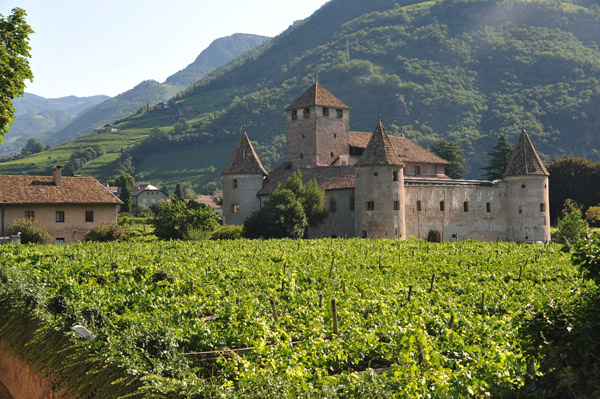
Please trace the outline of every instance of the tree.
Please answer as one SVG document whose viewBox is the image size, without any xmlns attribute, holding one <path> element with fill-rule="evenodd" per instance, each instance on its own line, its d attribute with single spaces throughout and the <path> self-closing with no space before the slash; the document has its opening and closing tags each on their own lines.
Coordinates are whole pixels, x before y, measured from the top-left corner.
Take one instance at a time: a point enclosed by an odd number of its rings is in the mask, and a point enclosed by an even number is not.
<svg viewBox="0 0 600 399">
<path fill-rule="evenodd" d="M 38 141 L 34 138 L 29 138 L 26 143 L 26 144 L 21 150 L 21 155 L 25 156 L 28 155 L 35 154 L 44 151 L 47 147 L 42 143 Z"/>
<path fill-rule="evenodd" d="M 0 127 L 0 140 L 8 131 L 11 124 L 14 119 L 14 110 L 12 102 L 13 99 L 22 95 L 25 88 L 24 80 L 33 80 L 33 75 L 30 70 L 28 58 L 30 57 L 29 36 L 33 31 L 25 21 L 26 12 L 20 8 L 14 8 L 11 15 L 5 17 L 0 13 Z"/>
<path fill-rule="evenodd" d="M 93 227 L 86 233 L 85 237 L 85 241 L 105 242 L 118 241 L 126 241 L 128 238 L 128 234 L 124 227 L 114 222 L 112 223 L 102 223 Z"/>
<path fill-rule="evenodd" d="M 184 195 L 183 190 L 180 184 L 178 183 L 177 183 L 175 191 L 171 199 L 174 201 L 183 201 L 184 199 Z"/>
<path fill-rule="evenodd" d="M 175 201 L 171 203 L 167 202 L 162 202 L 155 205 L 156 215 L 151 222 L 155 228 L 154 234 L 161 239 L 184 239 L 188 233 L 194 230 L 209 232 L 213 231 L 221 226 L 221 218 L 213 208 L 191 201 L 187 203 L 183 201 Z"/>
<path fill-rule="evenodd" d="M 560 240 L 564 240 L 568 242 L 573 242 L 584 236 L 588 228 L 588 224 L 584 219 L 580 208 L 576 202 L 570 199 L 567 199 L 564 204 L 563 215 L 558 222 L 556 235 Z"/>
<path fill-rule="evenodd" d="M 445 170 L 448 177 L 455 179 L 459 179 L 463 177 L 463 174 L 467 172 L 465 165 L 466 160 L 462 154 L 462 150 L 458 142 L 450 142 L 444 139 L 438 139 L 430 146 L 429 150 L 435 154 L 451 163 L 446 166 Z"/>
<path fill-rule="evenodd" d="M 325 194 L 324 190 L 319 189 L 315 179 L 309 181 L 305 186 L 302 182 L 302 174 L 300 170 L 298 170 L 287 180 L 285 187 L 291 190 L 299 200 L 305 212 L 307 219 L 309 228 L 314 228 L 321 224 L 327 216 L 327 212 L 325 208 Z"/>
<path fill-rule="evenodd" d="M 21 243 L 25 244 L 30 243 L 39 244 L 50 241 L 52 237 L 47 230 L 46 227 L 36 220 L 29 218 L 14 219 L 9 225 L 9 234 L 14 235 L 20 232 L 21 239 Z"/>
<path fill-rule="evenodd" d="M 482 169 L 486 178 L 490 180 L 494 180 L 502 178 L 503 175 L 511 155 L 513 147 L 508 141 L 504 134 L 500 134 L 494 147 L 492 152 L 486 152 L 486 155 L 491 157 L 486 167 L 483 167 Z"/>
<path fill-rule="evenodd" d="M 121 188 L 121 193 L 119 198 L 124 202 L 121 206 L 120 211 L 123 212 L 131 213 L 132 209 L 131 196 L 131 189 L 135 182 L 134 178 L 128 173 L 124 173 L 118 177 L 115 182 L 117 186 Z"/>
</svg>

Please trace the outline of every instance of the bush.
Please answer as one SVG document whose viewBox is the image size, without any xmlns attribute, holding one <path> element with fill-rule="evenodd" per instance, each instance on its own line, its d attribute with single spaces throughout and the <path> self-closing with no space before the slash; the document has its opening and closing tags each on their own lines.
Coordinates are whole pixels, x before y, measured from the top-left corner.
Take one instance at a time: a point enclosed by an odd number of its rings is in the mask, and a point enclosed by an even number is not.
<svg viewBox="0 0 600 399">
<path fill-rule="evenodd" d="M 238 239 L 242 237 L 243 226 L 230 225 L 228 226 L 224 226 L 217 230 L 212 233 L 210 239 L 213 240 Z"/>
<path fill-rule="evenodd" d="M 211 236 L 211 232 L 207 231 L 200 228 L 192 227 L 187 229 L 187 230 L 184 234 L 184 239 L 188 241 L 199 241 L 208 240 Z"/>
<path fill-rule="evenodd" d="M 41 244 L 50 241 L 52 237 L 47 230 L 44 225 L 33 219 L 28 218 L 14 219 L 9 225 L 9 234 L 14 235 L 20 232 L 21 234 L 21 243 L 25 244 L 30 243 Z"/>
<path fill-rule="evenodd" d="M 156 217 L 152 218 L 152 223 L 155 228 L 154 234 L 161 239 L 185 239 L 193 237 L 198 238 L 198 234 L 193 233 L 192 230 L 202 230 L 208 232 L 215 230 L 221 225 L 221 218 L 213 208 L 191 201 L 187 203 L 183 201 L 175 201 L 173 202 L 162 202 L 157 204 L 155 208 Z"/>
<path fill-rule="evenodd" d="M 124 241 L 128 239 L 128 234 L 124 227 L 117 223 L 102 223 L 98 225 L 91 228 L 89 232 L 85 236 L 85 241 L 105 242 L 116 241 Z"/>
<path fill-rule="evenodd" d="M 584 239 L 578 241 L 574 246 L 574 250 L 572 256 L 572 263 L 580 268 L 585 278 L 593 279 L 596 283 L 596 284 L 600 286 L 600 237 L 596 232 L 595 234 L 589 235 Z"/>
<path fill-rule="evenodd" d="M 585 218 L 591 227 L 600 227 L 600 206 L 592 206 L 587 209 L 587 210 L 585 214 Z"/>
<path fill-rule="evenodd" d="M 564 215 L 559 219 L 557 229 L 557 235 L 559 240 L 564 241 L 568 243 L 573 242 L 582 237 L 586 234 L 588 228 L 588 224 L 583 218 L 582 212 L 577 203 L 572 200 L 568 199 L 565 202 L 562 213 Z"/>
<path fill-rule="evenodd" d="M 430 230 L 427 237 L 427 241 L 430 242 L 440 243 L 441 241 L 441 235 L 439 231 L 437 230 L 432 230 L 434 229 Z"/>
</svg>

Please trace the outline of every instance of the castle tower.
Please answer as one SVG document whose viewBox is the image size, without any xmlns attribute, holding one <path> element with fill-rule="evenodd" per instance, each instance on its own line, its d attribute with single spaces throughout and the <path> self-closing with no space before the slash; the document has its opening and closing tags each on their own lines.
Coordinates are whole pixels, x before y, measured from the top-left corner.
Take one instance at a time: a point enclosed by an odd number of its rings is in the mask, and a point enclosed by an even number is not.
<svg viewBox="0 0 600 399">
<path fill-rule="evenodd" d="M 509 240 L 519 242 L 550 242 L 550 228 L 548 178 L 549 174 L 539 157 L 524 127 L 513 150 L 502 179 L 506 186 L 507 197 L 506 206 Z"/>
<path fill-rule="evenodd" d="M 223 221 L 224 225 L 241 225 L 244 221 L 252 212 L 260 209 L 260 201 L 257 195 L 258 191 L 262 189 L 264 179 L 267 174 L 260 161 L 245 131 L 244 131 L 225 169 L 222 174 L 223 182 Z"/>
<path fill-rule="evenodd" d="M 406 238 L 405 219 L 404 165 L 395 152 L 380 120 L 364 152 L 355 165 L 355 233 L 361 237 L 384 238 Z"/>
<path fill-rule="evenodd" d="M 310 167 L 331 165 L 338 158 L 340 164 L 347 164 L 349 153 L 349 112 L 350 108 L 317 82 L 292 104 L 286 110 L 286 159 L 295 167 Z"/>
</svg>

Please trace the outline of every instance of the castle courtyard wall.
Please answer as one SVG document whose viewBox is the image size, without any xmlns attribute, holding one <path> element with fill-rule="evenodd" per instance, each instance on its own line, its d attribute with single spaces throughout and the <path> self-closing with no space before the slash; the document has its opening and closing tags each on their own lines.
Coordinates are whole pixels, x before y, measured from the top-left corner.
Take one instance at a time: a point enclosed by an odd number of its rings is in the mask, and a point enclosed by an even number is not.
<svg viewBox="0 0 600 399">
<path fill-rule="evenodd" d="M 351 237 L 355 236 L 354 230 L 355 210 L 353 210 L 351 205 L 354 200 L 354 189 L 342 189 L 338 190 L 326 190 L 325 208 L 328 212 L 328 215 L 324 222 L 315 229 L 310 229 L 308 233 L 310 238 L 331 237 Z M 331 211 L 331 201 L 335 201 L 335 212 Z"/>
</svg>

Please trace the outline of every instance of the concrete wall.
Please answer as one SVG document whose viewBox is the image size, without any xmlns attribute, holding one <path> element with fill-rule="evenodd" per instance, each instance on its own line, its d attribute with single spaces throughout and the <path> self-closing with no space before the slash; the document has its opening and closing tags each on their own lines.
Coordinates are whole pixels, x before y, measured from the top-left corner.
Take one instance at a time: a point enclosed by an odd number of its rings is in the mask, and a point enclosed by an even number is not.
<svg viewBox="0 0 600 399">
<path fill-rule="evenodd" d="M 355 211 L 351 209 L 351 202 L 355 201 L 354 196 L 354 189 L 347 189 L 343 190 L 326 190 L 325 208 L 329 213 L 323 224 L 315 229 L 310 229 L 308 233 L 310 238 L 327 237 L 351 237 L 355 236 L 354 231 L 354 225 Z M 335 201 L 336 211 L 331 213 L 331 200 Z"/>
<path fill-rule="evenodd" d="M 449 185 L 409 185 L 405 186 L 406 200 L 406 217 L 407 235 L 426 240 L 429 230 L 439 230 L 444 241 L 472 239 L 486 241 L 505 240 L 509 239 L 504 204 L 506 200 L 505 190 L 497 185 L 493 186 L 464 186 L 447 184 Z M 444 201 L 443 210 L 441 210 L 440 202 Z M 417 204 L 420 200 L 420 212 Z M 467 211 L 465 211 L 465 202 L 467 202 Z M 487 206 L 488 202 L 490 207 L 488 212 Z"/>
<path fill-rule="evenodd" d="M 260 201 L 257 196 L 257 192 L 262 189 L 264 178 L 261 174 L 249 174 L 245 175 L 223 175 L 223 203 L 222 207 L 223 215 L 223 221 L 224 225 L 242 225 L 244 221 L 251 213 L 260 209 Z M 234 213 L 234 205 L 239 205 L 239 213 Z M 237 188 L 235 183 L 233 182 L 237 180 Z"/>
<path fill-rule="evenodd" d="M 513 176 L 504 179 L 500 184 L 506 187 L 507 197 L 505 210 L 509 227 L 509 232 L 510 240 L 518 242 L 549 242 L 551 238 L 550 233 L 549 199 L 548 188 L 548 177 L 544 176 Z"/>
<path fill-rule="evenodd" d="M 53 242 L 59 238 L 64 238 L 65 243 L 84 240 L 84 236 L 92 227 L 104 222 L 109 223 L 117 222 L 118 205 L 20 205 L 18 206 L 6 206 L 4 213 L 4 230 L 8 235 L 8 226 L 10 222 L 16 219 L 25 217 L 25 211 L 34 211 L 34 219 L 44 225 L 53 238 Z M 56 211 L 64 211 L 64 222 L 56 222 Z M 93 211 L 93 222 L 85 222 L 86 211 Z"/>
</svg>

